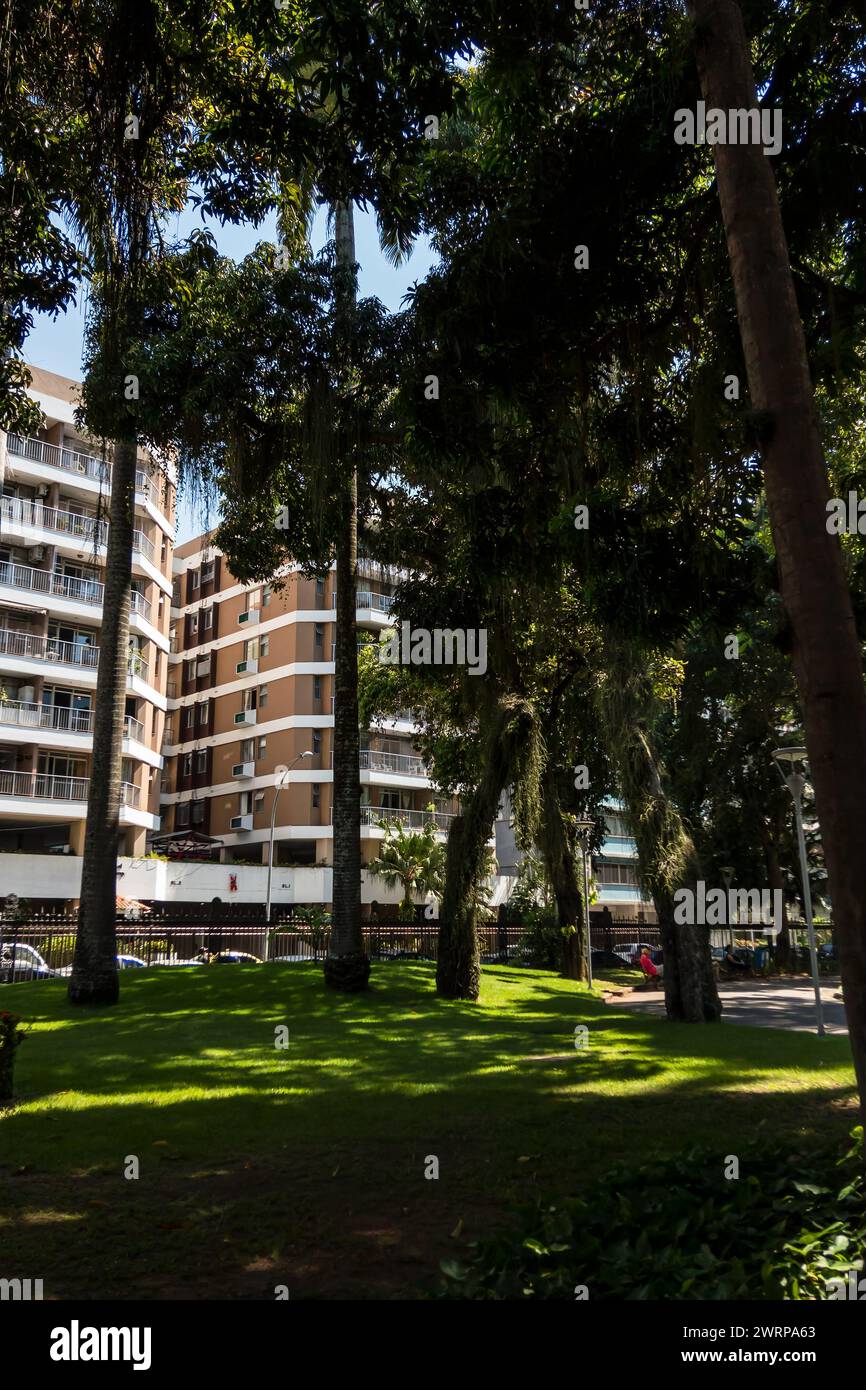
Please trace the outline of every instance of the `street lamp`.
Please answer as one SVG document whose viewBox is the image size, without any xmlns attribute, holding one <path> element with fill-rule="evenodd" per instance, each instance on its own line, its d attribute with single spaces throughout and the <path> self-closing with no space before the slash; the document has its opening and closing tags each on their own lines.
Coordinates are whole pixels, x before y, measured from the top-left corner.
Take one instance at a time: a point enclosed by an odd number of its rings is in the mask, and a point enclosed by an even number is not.
<svg viewBox="0 0 866 1390">
<path fill-rule="evenodd" d="M 575 826 L 581 847 L 583 879 L 583 892 L 584 922 L 586 935 L 588 979 L 589 988 L 593 988 L 592 952 L 589 911 L 588 888 L 587 850 L 589 842 L 589 837 L 595 826 L 595 822 L 591 820 L 577 820 Z"/>
<path fill-rule="evenodd" d="M 720 867 L 720 871 L 726 890 L 726 918 L 731 947 L 734 947 L 734 935 L 731 929 L 730 902 L 730 889 L 734 872 L 734 866 L 726 865 Z"/>
<path fill-rule="evenodd" d="M 783 782 L 791 794 L 793 800 L 799 852 L 804 907 L 809 945 L 811 970 L 815 1000 L 818 1036 L 823 1036 L 825 1032 L 823 1018 L 817 960 L 817 953 L 813 922 L 811 896 L 802 813 L 802 796 L 806 783 L 806 775 L 795 770 L 795 765 L 807 761 L 807 751 L 804 746 L 776 749 L 773 756 Z M 784 764 L 789 764 L 789 771 L 785 773 Z"/>
<path fill-rule="evenodd" d="M 266 902 L 266 930 L 264 958 L 267 962 L 269 950 L 269 927 L 271 916 L 271 899 L 274 837 L 276 812 L 280 794 L 288 779 L 290 772 L 302 759 L 312 757 L 312 750 L 306 750 L 295 758 L 290 765 L 280 765 L 275 769 L 276 781 L 276 787 L 272 805 L 269 838 L 267 885 Z"/>
</svg>

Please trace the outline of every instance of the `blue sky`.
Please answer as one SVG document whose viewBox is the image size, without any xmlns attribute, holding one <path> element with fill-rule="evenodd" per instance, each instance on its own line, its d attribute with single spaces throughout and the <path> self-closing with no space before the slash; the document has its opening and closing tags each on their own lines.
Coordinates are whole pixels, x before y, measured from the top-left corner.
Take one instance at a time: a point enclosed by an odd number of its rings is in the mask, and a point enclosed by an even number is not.
<svg viewBox="0 0 866 1390">
<path fill-rule="evenodd" d="M 426 240 L 419 240 L 410 258 L 398 267 L 391 266 L 380 251 L 374 217 L 356 210 L 356 254 L 359 264 L 359 291 L 362 297 L 376 296 L 391 310 L 398 309 L 403 296 L 413 283 L 422 280 L 435 259 Z M 76 303 L 55 319 L 47 315 L 36 315 L 33 330 L 25 343 L 24 356 L 32 365 L 72 378 L 80 378 L 84 324 L 84 294 L 80 293 Z M 261 240 L 276 240 L 274 221 L 267 221 L 257 228 L 248 225 L 219 227 L 216 223 L 209 223 L 222 253 L 239 260 Z M 181 498 L 178 513 L 178 544 L 214 524 L 214 518 L 205 516 L 190 502 Z M 188 211 L 180 217 L 169 231 L 175 237 L 185 236 L 201 220 Z M 316 218 L 311 237 L 313 248 L 319 249 L 327 238 L 326 218 L 323 212 Z"/>
</svg>

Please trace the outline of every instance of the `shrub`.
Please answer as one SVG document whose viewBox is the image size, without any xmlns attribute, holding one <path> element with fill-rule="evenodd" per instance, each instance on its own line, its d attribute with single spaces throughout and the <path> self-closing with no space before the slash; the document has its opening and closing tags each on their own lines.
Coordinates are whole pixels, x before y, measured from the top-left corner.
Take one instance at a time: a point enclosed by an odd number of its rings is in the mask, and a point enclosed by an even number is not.
<svg viewBox="0 0 866 1390">
<path fill-rule="evenodd" d="M 15 1053 L 26 1035 L 25 1030 L 20 1028 L 21 1020 L 20 1016 L 4 1010 L 0 1015 L 0 1102 L 10 1101 L 13 1097 Z"/>
<path fill-rule="evenodd" d="M 476 1245 L 474 1254 L 465 1264 L 443 1260 L 444 1297 L 476 1300 L 575 1299 L 577 1286 L 586 1286 L 590 1300 L 696 1300 L 827 1299 L 832 1279 L 847 1280 L 848 1270 L 862 1270 L 866 1248 L 866 1189 L 862 1169 L 862 1129 L 856 1129 L 850 1153 L 781 1151 L 766 1144 L 742 1149 L 739 1179 L 725 1180 L 719 1151 L 693 1149 L 674 1159 L 614 1169 L 579 1198 L 540 1202 L 520 1213 L 517 1229 Z"/>
</svg>

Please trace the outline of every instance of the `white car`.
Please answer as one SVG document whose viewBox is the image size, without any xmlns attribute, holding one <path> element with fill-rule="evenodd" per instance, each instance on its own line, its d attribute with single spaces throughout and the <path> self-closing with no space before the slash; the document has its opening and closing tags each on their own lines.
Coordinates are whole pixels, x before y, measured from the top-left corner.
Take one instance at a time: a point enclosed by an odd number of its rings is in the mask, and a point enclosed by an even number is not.
<svg viewBox="0 0 866 1390">
<path fill-rule="evenodd" d="M 0 945 L 0 984 L 27 980 L 55 978 L 61 973 L 49 966 L 38 950 L 26 943 L 11 942 Z"/>
</svg>

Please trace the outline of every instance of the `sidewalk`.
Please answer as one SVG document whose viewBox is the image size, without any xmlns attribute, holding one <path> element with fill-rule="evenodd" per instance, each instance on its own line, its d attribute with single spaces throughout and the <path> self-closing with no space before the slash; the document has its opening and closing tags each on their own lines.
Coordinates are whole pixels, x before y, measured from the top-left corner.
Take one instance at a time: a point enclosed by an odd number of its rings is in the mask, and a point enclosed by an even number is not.
<svg viewBox="0 0 866 1390">
<path fill-rule="evenodd" d="M 810 978 L 790 979 L 752 980 L 734 983 L 726 982 L 719 984 L 719 994 L 723 1004 L 723 1021 L 748 1025 L 791 1029 L 797 1031 L 815 1031 L 815 1015 L 813 987 Z M 820 985 L 825 1029 L 828 1034 L 848 1034 L 843 1002 L 833 996 L 840 992 L 840 981 L 834 977 L 822 977 Z M 627 1008 L 664 1016 L 664 996 L 662 991 L 645 991 L 641 989 L 608 997 L 606 1002 L 616 1008 Z"/>
</svg>

